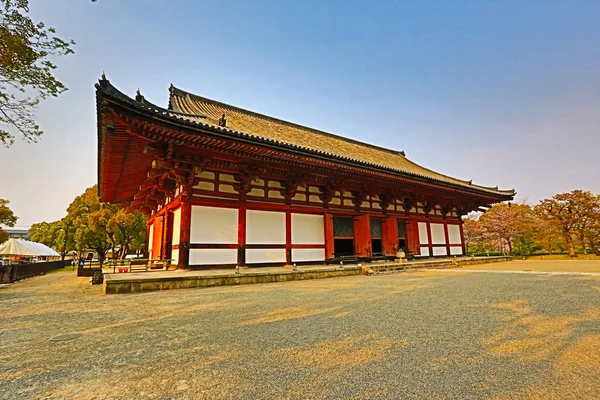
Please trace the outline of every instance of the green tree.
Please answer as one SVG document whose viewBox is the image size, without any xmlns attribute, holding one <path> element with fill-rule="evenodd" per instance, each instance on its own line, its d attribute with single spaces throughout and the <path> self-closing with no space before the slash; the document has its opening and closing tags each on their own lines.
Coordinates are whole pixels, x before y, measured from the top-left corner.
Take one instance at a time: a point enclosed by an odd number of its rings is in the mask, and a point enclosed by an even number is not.
<svg viewBox="0 0 600 400">
<path fill-rule="evenodd" d="M 58 221 L 37 223 L 32 225 L 29 231 L 30 236 L 32 241 L 39 242 L 44 244 L 58 251 L 61 255 L 63 260 L 68 252 L 76 249 L 74 240 L 75 232 L 74 226 L 69 218 L 66 217 Z"/>
<path fill-rule="evenodd" d="M 0 228 L 0 245 L 9 239 L 9 234 L 4 230 Z"/>
<path fill-rule="evenodd" d="M 14 214 L 12 210 L 8 207 L 9 201 L 4 199 L 0 199 L 0 225 L 8 226 L 9 227 L 13 227 L 16 223 L 18 219 Z"/>
<path fill-rule="evenodd" d="M 72 40 L 66 41 L 58 37 L 54 28 L 48 27 L 42 22 L 35 22 L 28 16 L 29 0 L 0 0 L 0 141 L 8 147 L 14 143 L 15 137 L 14 133 L 19 133 L 27 142 L 36 142 L 43 132 L 34 120 L 34 112 L 41 99 L 56 97 L 67 89 L 64 85 L 52 75 L 57 66 L 50 60 L 54 57 L 73 53 L 72 45 L 76 44 Z"/>
<path fill-rule="evenodd" d="M 550 199 L 543 199 L 535 208 L 535 212 L 543 218 L 554 223 L 560 230 L 566 242 L 569 256 L 576 257 L 573 235 L 577 235 L 582 241 L 585 250 L 585 231 L 591 224 L 588 220 L 590 203 L 590 199 L 595 197 L 589 192 L 584 192 L 580 190 L 571 191 L 573 192 L 557 194 Z"/>
<path fill-rule="evenodd" d="M 531 207 L 526 204 L 511 204 L 501 203 L 493 206 L 479 218 L 479 222 L 486 238 L 492 242 L 499 243 L 503 248 L 507 248 L 510 254 L 512 254 L 516 243 L 518 252 L 524 251 L 528 252 L 533 245 L 531 232 L 535 225 L 535 219 Z"/>
<path fill-rule="evenodd" d="M 53 248 L 55 247 L 56 241 L 58 234 L 56 227 L 56 222 L 43 222 L 39 223 L 36 223 L 31 226 L 29 230 L 29 234 L 32 241 L 45 244 L 47 246 Z"/>
<path fill-rule="evenodd" d="M 95 250 L 98 254 L 98 259 L 101 265 L 104 263 L 108 250 L 114 247 L 114 243 L 109 236 L 107 229 L 108 222 L 117 210 L 116 206 L 100 202 L 97 192 L 97 185 L 89 188 L 81 195 L 76 197 L 67 210 L 68 213 L 67 218 L 71 220 L 75 230 L 74 238 L 75 246 L 80 252 L 89 249 Z"/>
<path fill-rule="evenodd" d="M 118 258 L 123 259 L 127 255 L 130 250 L 138 250 L 145 244 L 146 232 L 146 217 L 143 213 L 136 211 L 132 213 L 127 213 L 124 209 L 120 209 L 108 220 L 107 227 L 107 231 L 115 247 L 119 245 Z"/>
<path fill-rule="evenodd" d="M 463 221 L 463 232 L 465 244 L 465 251 L 469 254 L 469 245 L 474 245 L 479 242 L 483 239 L 483 230 L 478 220 L 470 217 L 466 217 Z M 472 250 L 476 246 L 472 246 Z"/>
<path fill-rule="evenodd" d="M 550 254 L 557 250 L 564 251 L 565 245 L 564 237 L 561 233 L 560 226 L 555 221 L 543 218 L 538 216 L 536 220 L 535 232 L 538 247 Z"/>
<path fill-rule="evenodd" d="M 575 225 L 576 232 L 584 254 L 587 254 L 587 236 L 593 233 L 592 229 L 600 218 L 600 197 L 593 195 L 591 192 L 577 191 L 572 192 L 577 200 L 577 207 L 578 219 Z"/>
</svg>

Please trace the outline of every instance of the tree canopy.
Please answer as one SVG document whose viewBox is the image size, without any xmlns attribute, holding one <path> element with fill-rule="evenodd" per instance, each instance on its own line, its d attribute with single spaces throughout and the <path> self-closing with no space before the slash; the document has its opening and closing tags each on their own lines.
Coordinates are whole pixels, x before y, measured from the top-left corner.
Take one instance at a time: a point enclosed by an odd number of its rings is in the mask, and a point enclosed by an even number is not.
<svg viewBox="0 0 600 400">
<path fill-rule="evenodd" d="M 28 16 L 29 0 L 0 0 L 0 142 L 7 146 L 13 145 L 16 134 L 20 134 L 27 142 L 36 142 L 43 132 L 35 121 L 34 112 L 40 101 L 48 97 L 55 97 L 67 90 L 66 86 L 54 77 L 53 73 L 57 66 L 51 61 L 52 57 L 73 53 L 74 41 L 59 39 L 54 28 L 46 26 L 43 22 L 35 22 Z"/>
<path fill-rule="evenodd" d="M 576 256 L 576 241 L 579 249 L 586 255 L 588 249 L 600 246 L 600 197 L 589 192 L 575 190 L 568 193 L 557 194 L 549 199 L 543 199 L 533 207 L 526 204 L 496 204 L 478 218 L 468 218 L 464 219 L 465 244 L 469 246 L 467 251 L 483 253 L 488 252 L 508 252 L 512 254 L 526 255 L 538 251 L 550 253 L 567 250 L 570 256 Z"/>
<path fill-rule="evenodd" d="M 9 201 L 4 199 L 0 199 L 0 224 L 5 226 L 12 227 L 17 223 L 18 217 L 14 215 L 13 211 L 8 207 Z"/>
</svg>

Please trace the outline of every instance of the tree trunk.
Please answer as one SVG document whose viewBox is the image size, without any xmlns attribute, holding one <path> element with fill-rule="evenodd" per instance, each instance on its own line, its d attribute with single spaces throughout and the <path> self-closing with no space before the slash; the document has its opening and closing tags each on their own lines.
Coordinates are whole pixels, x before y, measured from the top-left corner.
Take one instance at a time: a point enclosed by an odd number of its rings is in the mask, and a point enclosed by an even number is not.
<svg viewBox="0 0 600 400">
<path fill-rule="evenodd" d="M 105 260 L 106 255 L 106 251 L 103 249 L 96 249 L 96 250 L 98 253 L 98 259 L 100 266 L 101 269 Z"/>
<path fill-rule="evenodd" d="M 505 239 L 507 240 L 509 252 L 509 255 L 512 255 L 513 254 L 513 250 L 512 245 L 510 238 Z"/>
<path fill-rule="evenodd" d="M 584 256 L 585 255 L 587 255 L 587 250 L 585 240 L 585 233 L 582 231 L 580 234 L 580 239 L 582 246 Z"/>
<path fill-rule="evenodd" d="M 568 255 L 571 257 L 576 257 L 574 246 L 573 239 L 570 234 L 565 234 L 565 239 L 567 244 L 568 250 Z"/>
</svg>

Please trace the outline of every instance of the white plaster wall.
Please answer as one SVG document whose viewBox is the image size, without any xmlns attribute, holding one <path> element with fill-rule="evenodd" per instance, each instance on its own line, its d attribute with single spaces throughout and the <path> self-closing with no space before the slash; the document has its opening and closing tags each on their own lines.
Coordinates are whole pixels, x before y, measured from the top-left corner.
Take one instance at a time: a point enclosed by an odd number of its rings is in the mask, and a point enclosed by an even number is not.
<svg viewBox="0 0 600 400">
<path fill-rule="evenodd" d="M 446 247 L 433 247 L 433 256 L 445 256 L 447 255 L 447 251 Z"/>
<path fill-rule="evenodd" d="M 418 222 L 419 242 L 421 244 L 429 244 L 428 240 L 427 227 L 427 223 L 423 222 Z"/>
<path fill-rule="evenodd" d="M 181 207 L 180 207 L 173 212 L 173 224 L 172 241 L 172 245 L 177 245 L 180 243 L 181 219 Z"/>
<path fill-rule="evenodd" d="M 202 243 L 206 244 L 210 243 L 219 244 L 238 244 L 238 209 L 200 206 L 192 206 L 191 213 L 191 222 L 190 243 Z"/>
<path fill-rule="evenodd" d="M 246 249 L 246 263 L 250 264 L 253 263 L 265 263 L 286 262 L 286 249 Z"/>
<path fill-rule="evenodd" d="M 293 244 L 325 244 L 324 225 L 324 215 L 316 215 L 292 213 L 291 216 L 291 235 Z"/>
<path fill-rule="evenodd" d="M 462 244 L 461 240 L 460 229 L 459 225 L 447 225 L 448 231 L 449 240 L 449 244 Z"/>
<path fill-rule="evenodd" d="M 429 250 L 429 248 L 427 247 L 420 247 L 420 256 L 428 256 L 430 255 Z"/>
<path fill-rule="evenodd" d="M 453 255 L 461 255 L 463 254 L 462 247 L 455 246 L 451 246 L 450 249 L 450 254 Z"/>
<path fill-rule="evenodd" d="M 153 246 L 154 225 L 155 224 L 152 224 L 149 226 L 148 233 L 148 248 L 149 252 L 152 250 Z"/>
<path fill-rule="evenodd" d="M 319 248 L 321 249 L 292 249 L 291 252 L 292 258 L 292 262 L 315 261 L 321 261 L 325 260 L 325 249 Z"/>
<path fill-rule="evenodd" d="M 190 249 L 189 254 L 189 265 L 204 265 L 237 264 L 237 249 Z"/>
<path fill-rule="evenodd" d="M 246 221 L 246 244 L 286 244 L 285 212 L 276 212 L 252 210 L 247 210 Z"/>
<path fill-rule="evenodd" d="M 173 249 L 171 253 L 171 265 L 173 266 L 178 264 L 179 258 L 179 250 L 177 249 Z"/>
<path fill-rule="evenodd" d="M 431 223 L 430 225 L 432 240 L 432 244 L 446 244 L 445 232 L 444 228 L 444 224 L 435 223 Z"/>
</svg>

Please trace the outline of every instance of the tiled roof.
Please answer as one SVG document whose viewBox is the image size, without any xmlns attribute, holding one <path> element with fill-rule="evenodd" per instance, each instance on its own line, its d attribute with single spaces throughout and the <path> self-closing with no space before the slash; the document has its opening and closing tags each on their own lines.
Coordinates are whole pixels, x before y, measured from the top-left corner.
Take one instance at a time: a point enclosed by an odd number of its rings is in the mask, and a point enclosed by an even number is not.
<svg viewBox="0 0 600 400">
<path fill-rule="evenodd" d="M 470 182 L 450 177 L 425 168 L 407 159 L 402 153 L 335 135 L 246 110 L 210 99 L 192 94 L 171 86 L 170 93 L 169 109 L 179 113 L 179 118 L 183 118 L 193 122 L 218 126 L 219 119 L 225 114 L 226 128 L 232 130 L 242 132 L 256 137 L 311 150 L 359 162 L 366 163 L 407 174 L 497 195 L 510 196 L 515 194 L 514 190 L 500 190 L 496 188 L 474 185 Z"/>
</svg>

